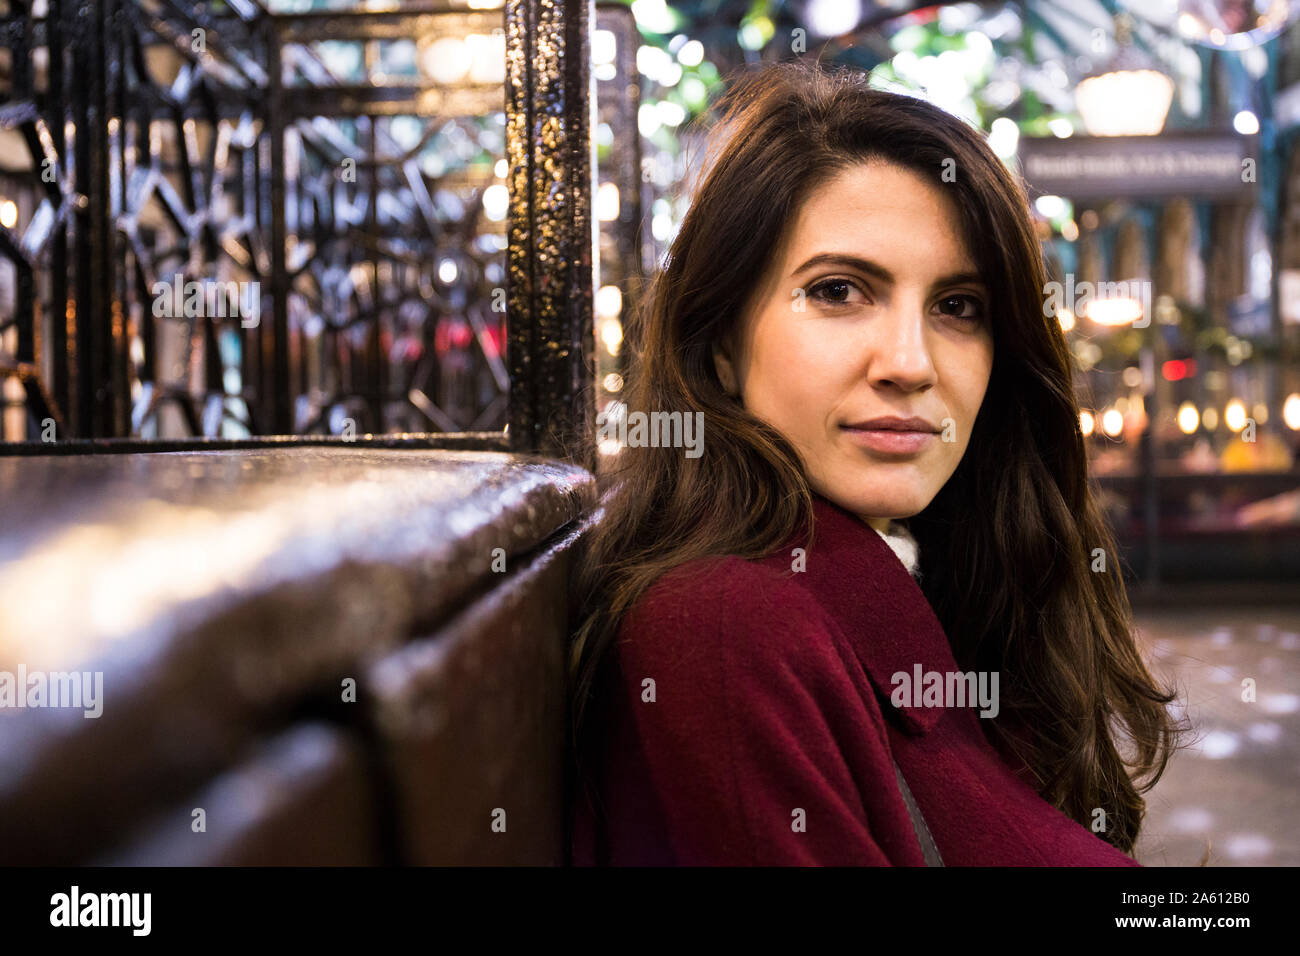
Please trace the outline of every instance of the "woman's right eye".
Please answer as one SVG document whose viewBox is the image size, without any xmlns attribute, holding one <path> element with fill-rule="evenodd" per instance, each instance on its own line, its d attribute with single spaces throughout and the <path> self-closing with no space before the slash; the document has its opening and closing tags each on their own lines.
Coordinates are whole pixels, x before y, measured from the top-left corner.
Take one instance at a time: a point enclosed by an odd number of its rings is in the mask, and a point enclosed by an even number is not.
<svg viewBox="0 0 1300 956">
<path fill-rule="evenodd" d="M 857 288 L 851 280 L 835 278 L 821 281 L 811 286 L 808 290 L 809 295 L 821 302 L 832 304 L 848 304 L 848 296 Z"/>
</svg>

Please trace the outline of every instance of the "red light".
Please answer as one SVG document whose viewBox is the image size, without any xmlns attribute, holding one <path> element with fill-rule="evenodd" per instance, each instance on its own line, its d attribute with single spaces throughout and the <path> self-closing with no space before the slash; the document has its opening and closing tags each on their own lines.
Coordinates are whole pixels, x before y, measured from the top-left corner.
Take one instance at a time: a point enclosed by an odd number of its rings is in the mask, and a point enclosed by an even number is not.
<svg viewBox="0 0 1300 956">
<path fill-rule="evenodd" d="M 1182 360 L 1167 360 L 1162 365 L 1162 374 L 1165 379 L 1169 381 L 1178 381 L 1186 378 L 1188 374 L 1187 363 Z"/>
</svg>

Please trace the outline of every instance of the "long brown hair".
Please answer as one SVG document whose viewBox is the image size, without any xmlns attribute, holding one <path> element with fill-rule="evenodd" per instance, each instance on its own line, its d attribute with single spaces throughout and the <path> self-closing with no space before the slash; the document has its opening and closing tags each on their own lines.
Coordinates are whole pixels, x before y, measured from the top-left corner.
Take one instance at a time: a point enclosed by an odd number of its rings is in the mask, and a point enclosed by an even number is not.
<svg viewBox="0 0 1300 956">
<path fill-rule="evenodd" d="M 1045 267 L 1023 187 L 971 126 L 919 98 L 872 89 L 862 72 L 789 61 L 742 73 L 727 90 L 685 218 L 626 333 L 632 353 L 624 400 L 630 410 L 703 411 L 708 433 L 706 453 L 695 458 L 653 447 L 625 447 L 601 473 L 603 517 L 583 545 L 572 596 L 577 629 L 569 660 L 574 767 L 583 783 L 598 751 L 600 674 L 623 615 L 658 576 L 690 560 L 713 555 L 763 556 L 812 526 L 812 495 L 799 454 L 783 436 L 725 393 L 713 365 L 712 344 L 743 320 L 758 277 L 771 267 L 798 208 L 811 191 L 849 165 L 877 158 L 917 171 L 951 195 L 961 216 L 962 231 L 990 294 L 995 346 L 992 374 L 966 453 L 954 474 L 927 508 L 908 522 L 920 545 L 922 586 L 963 668 L 1001 672 L 1001 713 L 986 731 L 995 746 L 1024 763 L 1043 798 L 1086 827 L 1104 809 L 1106 841 L 1131 854 L 1145 810 L 1144 793 L 1160 778 L 1182 730 L 1165 708 L 1177 694 L 1158 687 L 1139 654 L 1115 545 L 1091 488 L 1063 330 L 1044 310 Z M 1105 570 L 1093 570 L 1098 547 L 1105 553 Z"/>
</svg>

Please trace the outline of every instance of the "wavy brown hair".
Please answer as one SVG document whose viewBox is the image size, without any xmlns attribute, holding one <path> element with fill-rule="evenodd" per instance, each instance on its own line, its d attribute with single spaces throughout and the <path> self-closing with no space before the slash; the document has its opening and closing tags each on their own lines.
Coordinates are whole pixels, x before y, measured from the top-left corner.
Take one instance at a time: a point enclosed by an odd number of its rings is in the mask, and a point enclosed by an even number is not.
<svg viewBox="0 0 1300 956">
<path fill-rule="evenodd" d="M 1166 708 L 1177 692 L 1159 687 L 1140 656 L 1115 545 L 1091 487 L 1066 341 L 1058 322 L 1044 310 L 1045 267 L 1023 187 L 970 125 L 919 98 L 872 89 L 864 73 L 789 62 L 740 73 L 723 97 L 689 210 L 626 333 L 632 352 L 624 399 L 631 410 L 704 411 L 708 435 L 704 456 L 695 458 L 653 447 L 626 447 L 600 475 L 603 515 L 583 545 L 571 596 L 578 628 L 570 654 L 572 769 L 589 789 L 598 750 L 601 676 L 623 615 L 661 574 L 686 562 L 710 555 L 764 556 L 798 533 L 812 535 L 812 494 L 800 457 L 788 440 L 725 393 L 712 363 L 712 345 L 744 319 L 758 278 L 772 266 L 798 209 L 810 192 L 848 166 L 877 158 L 916 171 L 951 197 L 960 213 L 962 232 L 990 294 L 995 347 L 990 381 L 966 453 L 950 480 L 909 526 L 920 544 L 921 583 L 963 669 L 1001 672 L 1001 711 L 985 730 L 998 750 L 1026 768 L 1044 799 L 1086 827 L 1103 808 L 1106 841 L 1131 854 L 1146 809 L 1143 794 L 1160 778 L 1182 730 Z M 1091 571 L 1097 547 L 1107 555 L 1105 571 Z"/>
</svg>

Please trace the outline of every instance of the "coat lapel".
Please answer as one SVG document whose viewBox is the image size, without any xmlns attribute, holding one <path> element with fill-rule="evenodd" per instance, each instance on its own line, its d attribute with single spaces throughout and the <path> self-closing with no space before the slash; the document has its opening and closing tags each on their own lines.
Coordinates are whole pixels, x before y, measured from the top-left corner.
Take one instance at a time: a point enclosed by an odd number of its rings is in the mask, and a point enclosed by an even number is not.
<svg viewBox="0 0 1300 956">
<path fill-rule="evenodd" d="M 930 672 L 946 673 L 957 669 L 948 641 L 923 592 L 896 554 L 875 530 L 855 515 L 819 495 L 814 495 L 814 529 L 812 543 L 807 549 L 805 583 L 842 628 L 881 701 L 881 710 L 893 714 L 898 725 L 912 735 L 926 734 L 943 715 L 943 707 L 921 707 L 918 676 Z M 894 706 L 891 698 L 900 682 L 894 680 L 895 674 L 905 674 L 914 690 L 902 706 Z"/>
</svg>

